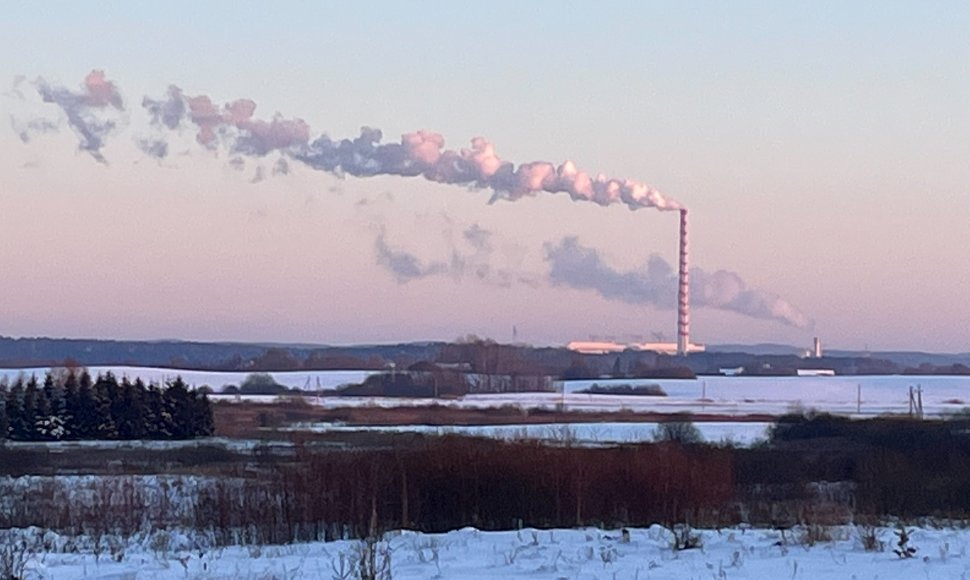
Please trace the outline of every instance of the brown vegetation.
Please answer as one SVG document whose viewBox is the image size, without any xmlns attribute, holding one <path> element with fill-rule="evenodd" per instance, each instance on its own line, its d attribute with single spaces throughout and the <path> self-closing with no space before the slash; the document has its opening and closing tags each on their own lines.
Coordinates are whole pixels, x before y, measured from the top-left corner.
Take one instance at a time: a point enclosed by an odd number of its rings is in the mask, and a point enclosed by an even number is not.
<svg viewBox="0 0 970 580">
<path fill-rule="evenodd" d="M 493 425 L 616 422 L 715 421 L 724 421 L 723 415 L 699 413 L 689 415 L 622 410 L 612 411 L 565 411 L 546 409 L 524 409 L 514 406 L 479 408 L 461 408 L 444 405 L 426 405 L 383 407 L 375 406 L 336 407 L 331 408 L 309 404 L 303 397 L 285 397 L 274 403 L 219 401 L 213 404 L 215 435 L 230 437 L 270 437 L 271 432 L 295 423 L 324 422 L 339 422 L 351 425 L 376 425 L 387 426 L 416 424 L 431 425 Z M 774 418 L 768 415 L 752 414 L 730 418 L 737 422 L 770 422 Z"/>
</svg>

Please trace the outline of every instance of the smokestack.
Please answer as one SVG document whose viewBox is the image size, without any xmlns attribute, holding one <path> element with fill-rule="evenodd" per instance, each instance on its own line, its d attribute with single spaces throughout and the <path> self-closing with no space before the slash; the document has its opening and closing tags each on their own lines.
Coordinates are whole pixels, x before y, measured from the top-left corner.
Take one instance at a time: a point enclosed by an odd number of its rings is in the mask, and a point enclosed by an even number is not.
<svg viewBox="0 0 970 580">
<path fill-rule="evenodd" d="M 688 253 L 687 208 L 681 208 L 680 213 L 679 261 L 678 290 L 678 317 L 677 340 L 677 354 L 681 356 L 687 356 L 689 344 L 689 288 Z"/>
</svg>

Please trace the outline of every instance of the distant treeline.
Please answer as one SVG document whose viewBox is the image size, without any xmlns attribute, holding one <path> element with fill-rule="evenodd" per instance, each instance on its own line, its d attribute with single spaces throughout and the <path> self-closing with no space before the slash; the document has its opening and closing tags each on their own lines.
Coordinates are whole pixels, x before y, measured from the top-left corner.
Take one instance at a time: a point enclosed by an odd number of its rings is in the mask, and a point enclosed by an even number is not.
<svg viewBox="0 0 970 580">
<path fill-rule="evenodd" d="M 535 347 L 525 344 L 503 344 L 490 339 L 473 336 L 461 337 L 451 342 L 429 342 L 398 344 L 350 346 L 274 345 L 169 341 L 154 342 L 33 338 L 12 338 L 0 336 L 0 368 L 113 365 L 150 366 L 176 369 L 255 372 L 405 369 L 422 362 L 473 374 L 516 376 L 552 376 L 565 379 L 632 378 L 691 378 L 699 374 L 717 374 L 721 368 L 742 368 L 747 375 L 795 375 L 798 369 L 830 369 L 841 375 L 929 374 L 970 375 L 970 355 L 936 355 L 920 353 L 888 353 L 871 356 L 827 356 L 821 359 L 803 358 L 794 354 L 780 355 L 709 351 L 682 357 L 633 350 L 607 354 L 580 354 L 561 347 Z"/>
<path fill-rule="evenodd" d="M 17 378 L 12 384 L 0 383 L 0 438 L 21 441 L 41 441 L 95 439 L 185 439 L 211 435 L 213 431 L 212 413 L 209 400 L 204 392 L 192 390 L 179 378 L 162 386 L 124 378 L 119 382 L 111 372 L 94 378 L 86 371 L 66 371 L 58 373 L 47 373 L 42 382 L 35 376 Z"/>
</svg>

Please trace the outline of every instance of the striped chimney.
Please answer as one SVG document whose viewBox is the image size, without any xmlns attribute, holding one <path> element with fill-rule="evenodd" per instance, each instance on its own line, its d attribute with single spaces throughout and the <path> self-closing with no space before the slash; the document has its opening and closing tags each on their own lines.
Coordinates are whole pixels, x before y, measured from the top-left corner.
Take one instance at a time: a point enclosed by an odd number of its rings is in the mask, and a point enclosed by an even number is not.
<svg viewBox="0 0 970 580">
<path fill-rule="evenodd" d="M 684 356 L 688 353 L 689 339 L 689 290 L 687 209 L 680 209 L 679 265 L 678 308 L 677 347 L 678 355 Z"/>
</svg>

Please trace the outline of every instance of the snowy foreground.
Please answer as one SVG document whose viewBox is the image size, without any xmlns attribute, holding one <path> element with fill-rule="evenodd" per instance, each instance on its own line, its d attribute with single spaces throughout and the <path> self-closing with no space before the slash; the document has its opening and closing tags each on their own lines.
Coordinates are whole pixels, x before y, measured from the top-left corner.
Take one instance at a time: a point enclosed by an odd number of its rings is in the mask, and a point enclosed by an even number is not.
<svg viewBox="0 0 970 580">
<path fill-rule="evenodd" d="M 672 533 L 657 525 L 647 529 L 631 529 L 627 540 L 622 532 L 593 529 L 484 532 L 469 528 L 442 534 L 391 532 L 376 547 L 379 562 L 389 549 L 391 578 L 396 580 L 441 578 L 468 579 L 521 578 L 546 579 L 800 579 L 830 578 L 883 580 L 925 578 L 940 580 L 970 577 L 970 559 L 967 555 L 970 530 L 912 528 L 909 544 L 917 549 L 913 558 L 901 559 L 891 551 L 898 539 L 890 528 L 877 531 L 885 545 L 882 550 L 866 551 L 856 527 L 836 527 L 825 530 L 834 539 L 807 545 L 804 530 L 792 529 L 783 535 L 776 530 L 732 529 L 695 531 L 703 545 L 697 549 L 676 551 L 671 548 Z M 14 531 L 42 538 L 44 549 L 28 557 L 24 578 L 182 579 L 187 578 L 263 579 L 356 578 L 351 565 L 362 544 L 348 541 L 277 546 L 238 546 L 212 549 L 201 547 L 205 540 L 171 532 L 160 532 L 121 543 L 105 537 L 96 551 L 90 538 L 69 538 L 35 530 Z"/>
</svg>

